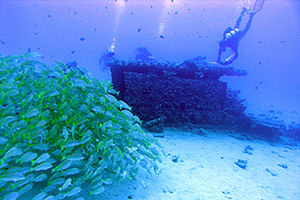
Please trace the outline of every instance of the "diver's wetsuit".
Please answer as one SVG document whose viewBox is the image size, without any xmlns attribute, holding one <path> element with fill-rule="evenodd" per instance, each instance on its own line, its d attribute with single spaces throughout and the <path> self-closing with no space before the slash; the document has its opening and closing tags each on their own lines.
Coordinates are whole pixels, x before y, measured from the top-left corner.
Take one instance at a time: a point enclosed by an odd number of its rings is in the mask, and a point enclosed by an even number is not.
<svg viewBox="0 0 300 200">
<path fill-rule="evenodd" d="M 222 41 L 219 42 L 219 49 L 218 54 L 217 63 L 224 65 L 228 65 L 232 63 L 238 56 L 238 47 L 240 40 L 246 33 L 250 28 L 253 17 L 255 13 L 253 12 L 249 14 L 249 19 L 243 31 L 239 30 L 239 28 L 242 18 L 247 10 L 245 9 L 244 8 L 236 22 L 234 29 L 233 29 L 229 27 L 224 32 Z M 228 57 L 224 62 L 221 61 L 221 57 L 222 53 L 227 49 L 225 48 L 230 48 L 233 53 L 233 54 Z"/>
<path fill-rule="evenodd" d="M 136 50 L 136 60 L 147 61 L 153 60 L 152 54 L 150 53 L 146 47 L 138 47 Z"/>
<path fill-rule="evenodd" d="M 102 70 L 104 71 L 108 69 L 108 63 L 113 62 L 115 59 L 116 61 L 116 56 L 115 52 L 111 51 L 108 51 L 104 53 L 99 60 L 99 64 Z"/>
</svg>

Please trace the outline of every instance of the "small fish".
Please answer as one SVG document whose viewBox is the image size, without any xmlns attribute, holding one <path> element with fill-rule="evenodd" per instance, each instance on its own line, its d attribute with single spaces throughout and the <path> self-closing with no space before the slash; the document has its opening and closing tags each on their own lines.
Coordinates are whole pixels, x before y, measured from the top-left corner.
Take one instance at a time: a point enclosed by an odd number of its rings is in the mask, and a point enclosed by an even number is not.
<svg viewBox="0 0 300 200">
<path fill-rule="evenodd" d="M 33 181 L 35 182 L 39 182 L 43 181 L 47 179 L 47 175 L 43 173 L 44 174 L 41 174 L 34 179 Z"/>
<path fill-rule="evenodd" d="M 160 35 L 161 40 L 162 39 L 164 39 L 166 38 L 162 35 Z"/>
<path fill-rule="evenodd" d="M 123 109 L 131 110 L 131 107 L 123 101 L 121 100 L 119 101 L 120 105 L 120 108 Z"/>
<path fill-rule="evenodd" d="M 27 113 L 26 114 L 25 116 L 24 114 L 24 118 L 29 118 L 34 117 L 38 115 L 39 111 L 37 108 L 35 108 L 31 110 Z"/>
<path fill-rule="evenodd" d="M 81 188 L 80 187 L 76 187 L 74 188 L 70 191 L 65 194 L 64 193 L 64 197 L 70 197 L 76 195 L 81 192 Z"/>
<path fill-rule="evenodd" d="M 59 188 L 59 191 L 62 191 L 69 187 L 71 184 L 72 186 L 72 179 L 70 178 L 68 178 L 65 182 L 61 188 Z"/>
<path fill-rule="evenodd" d="M 80 173 L 79 169 L 77 168 L 72 168 L 70 169 L 69 169 L 65 171 L 62 172 L 62 176 L 68 176 Z"/>
<path fill-rule="evenodd" d="M 4 157 L 4 159 L 8 159 L 8 158 L 21 155 L 23 153 L 22 150 L 15 147 L 13 147 L 9 150 L 8 150 Z"/>
<path fill-rule="evenodd" d="M 38 194 L 32 199 L 35 200 L 43 200 L 45 196 L 46 198 L 47 194 L 48 193 L 42 192 Z"/>
<path fill-rule="evenodd" d="M 91 194 L 96 195 L 97 195 L 105 191 L 105 188 L 102 186 L 100 187 L 99 188 L 92 192 L 91 193 Z"/>
<path fill-rule="evenodd" d="M 35 163 L 38 164 L 47 160 L 51 157 L 50 156 L 48 153 L 45 153 L 43 154 L 36 159 Z"/>
<path fill-rule="evenodd" d="M 52 184 L 55 185 L 60 185 L 64 183 L 65 181 L 65 179 L 63 178 L 59 178 L 54 180 L 50 183 Z"/>
<path fill-rule="evenodd" d="M 57 199 L 53 196 L 49 196 L 43 199 L 44 200 L 53 200 Z"/>
<path fill-rule="evenodd" d="M 49 149 L 48 145 L 43 143 L 38 143 L 40 144 L 33 145 L 32 147 L 41 151 L 45 151 L 49 150 Z"/>
<path fill-rule="evenodd" d="M 71 163 L 71 161 L 63 161 L 60 165 L 56 167 L 55 171 L 61 171 L 66 169 L 70 167 Z"/>
<path fill-rule="evenodd" d="M 78 153 L 76 153 L 72 154 L 72 155 L 67 157 L 67 160 L 72 161 L 76 161 L 85 159 L 83 158 L 85 157 L 81 155 L 83 154 Z"/>
<path fill-rule="evenodd" d="M 35 159 L 38 155 L 37 153 L 29 152 L 25 153 L 20 159 L 21 164 L 22 163 L 29 162 Z"/>
<path fill-rule="evenodd" d="M 25 178 L 25 176 L 23 174 L 15 172 L 14 173 L 10 172 L 10 173 L 1 174 L 0 177 L 0 181 L 4 182 L 8 182 L 10 181 L 14 182 L 22 180 L 26 179 Z"/>
<path fill-rule="evenodd" d="M 36 167 L 31 169 L 33 170 L 31 171 L 39 171 L 46 170 L 53 167 L 51 163 L 47 162 L 43 162 L 45 163 L 42 163 Z"/>
</svg>

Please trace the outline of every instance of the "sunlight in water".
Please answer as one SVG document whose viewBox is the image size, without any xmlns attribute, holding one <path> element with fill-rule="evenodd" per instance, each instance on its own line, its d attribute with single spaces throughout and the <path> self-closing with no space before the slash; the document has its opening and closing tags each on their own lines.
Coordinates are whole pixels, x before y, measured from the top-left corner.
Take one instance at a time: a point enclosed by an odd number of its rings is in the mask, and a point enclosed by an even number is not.
<svg viewBox="0 0 300 200">
<path fill-rule="evenodd" d="M 120 21 L 120 17 L 121 17 L 125 10 L 126 2 L 126 0 L 117 0 L 113 3 L 115 3 L 116 9 L 116 17 L 115 24 L 113 30 L 114 35 L 115 35 L 118 28 L 119 26 Z M 109 48 L 108 46 L 108 50 L 113 52 L 115 51 L 116 41 L 117 41 L 115 37 L 116 36 L 114 36 L 112 40 L 112 42 L 110 46 Z"/>
<path fill-rule="evenodd" d="M 179 0 L 164 0 L 163 5 L 163 10 L 161 15 L 160 18 L 159 30 L 158 31 L 159 35 L 162 35 L 167 25 L 168 19 L 169 21 L 169 16 L 175 12 L 177 7 L 180 5 L 181 1 Z"/>
<path fill-rule="evenodd" d="M 116 31 L 118 27 L 120 22 L 120 18 L 125 9 L 126 3 L 126 1 L 124 0 L 117 0 L 116 2 L 115 0 L 116 10 L 117 8 L 116 13 L 116 18 L 115 25 L 113 31 L 114 29 L 114 33 Z"/>
</svg>

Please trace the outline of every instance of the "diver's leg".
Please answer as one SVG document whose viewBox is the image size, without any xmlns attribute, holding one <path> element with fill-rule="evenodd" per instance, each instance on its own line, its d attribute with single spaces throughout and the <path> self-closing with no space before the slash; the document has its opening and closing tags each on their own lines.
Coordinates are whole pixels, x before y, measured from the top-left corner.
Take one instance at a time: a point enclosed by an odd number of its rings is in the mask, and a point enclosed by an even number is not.
<svg viewBox="0 0 300 200">
<path fill-rule="evenodd" d="M 240 32 L 241 36 L 239 37 L 243 37 L 250 28 L 253 18 L 253 17 L 255 14 L 256 13 L 251 13 L 250 12 L 248 21 L 243 31 Z"/>
<path fill-rule="evenodd" d="M 247 11 L 248 10 L 244 7 L 241 13 L 240 14 L 239 18 L 236 20 L 235 28 L 239 28 L 242 18 Z"/>
<path fill-rule="evenodd" d="M 254 5 L 251 11 L 252 12 L 256 13 L 259 12 L 262 8 L 264 4 L 264 0 L 256 0 Z"/>
<path fill-rule="evenodd" d="M 221 59 L 222 53 L 226 50 L 224 48 L 220 47 L 219 48 L 217 60 L 216 62 L 220 64 L 222 64 Z"/>
</svg>

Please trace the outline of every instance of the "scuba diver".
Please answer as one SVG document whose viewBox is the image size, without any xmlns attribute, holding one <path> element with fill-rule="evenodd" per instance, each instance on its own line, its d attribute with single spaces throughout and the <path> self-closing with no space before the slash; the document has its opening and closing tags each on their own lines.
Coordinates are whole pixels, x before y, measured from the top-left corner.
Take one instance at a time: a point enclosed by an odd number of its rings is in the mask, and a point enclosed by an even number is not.
<svg viewBox="0 0 300 200">
<path fill-rule="evenodd" d="M 252 20 L 254 15 L 262 9 L 265 0 L 256 0 L 250 12 L 244 7 L 238 19 L 237 20 L 234 28 L 229 27 L 225 30 L 223 34 L 223 38 L 219 43 L 219 48 L 217 62 L 218 64 L 227 65 L 231 64 L 238 56 L 238 46 L 241 39 L 247 32 L 250 28 Z M 245 30 L 240 30 L 239 28 L 242 18 L 246 12 L 249 14 L 249 18 L 245 28 L 243 29 Z M 226 48 L 230 48 L 230 49 L 232 53 L 229 57 L 225 59 L 225 62 L 221 61 L 221 57 L 223 52 L 225 52 Z"/>
<path fill-rule="evenodd" d="M 225 30 L 223 34 L 223 38 L 219 43 L 219 49 L 218 54 L 217 63 L 224 65 L 228 65 L 232 63 L 234 60 L 238 58 L 238 46 L 240 41 L 250 28 L 253 17 L 254 16 L 256 12 L 250 12 L 248 21 L 244 30 L 240 30 L 239 28 L 242 18 L 244 15 L 248 10 L 244 7 L 243 10 L 237 20 L 234 28 L 229 27 Z M 223 52 L 225 52 L 226 48 L 230 48 L 230 49 L 232 53 L 229 57 L 225 59 L 225 62 L 221 61 L 221 57 Z"/>
<path fill-rule="evenodd" d="M 112 48 L 108 47 L 106 52 L 103 54 L 99 60 L 99 64 L 101 69 L 104 71 L 108 69 L 108 64 L 115 61 L 116 59 L 116 54 L 114 50 Z"/>
<path fill-rule="evenodd" d="M 151 53 L 150 53 L 146 47 L 138 47 L 135 52 L 136 54 L 136 60 L 146 61 L 150 61 L 155 59 L 154 58 Z"/>
</svg>

